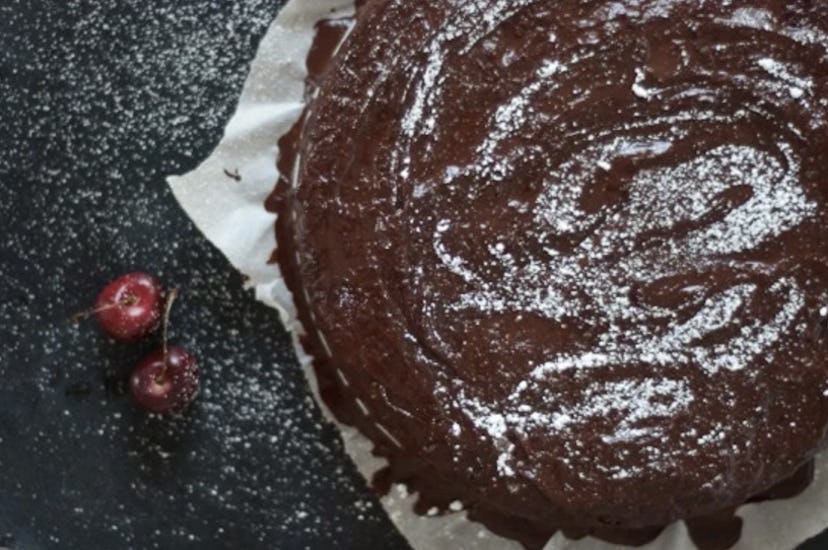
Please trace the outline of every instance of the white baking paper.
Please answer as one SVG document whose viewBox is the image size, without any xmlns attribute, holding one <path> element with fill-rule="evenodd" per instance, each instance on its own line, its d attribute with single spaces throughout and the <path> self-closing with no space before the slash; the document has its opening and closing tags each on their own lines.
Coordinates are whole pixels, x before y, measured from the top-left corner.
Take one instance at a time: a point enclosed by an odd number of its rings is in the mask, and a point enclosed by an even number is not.
<svg viewBox="0 0 828 550">
<path fill-rule="evenodd" d="M 176 198 L 201 231 L 224 253 L 234 266 L 247 275 L 258 299 L 279 310 L 285 324 L 295 335 L 301 330 L 291 298 L 276 266 L 266 264 L 275 246 L 274 229 L 275 217 L 263 209 L 263 202 L 276 183 L 277 139 L 291 127 L 302 111 L 306 56 L 312 40 L 314 23 L 332 14 L 344 15 L 352 12 L 352 0 L 292 0 L 281 11 L 261 43 L 234 115 L 225 130 L 224 138 L 208 159 L 195 170 L 185 175 L 167 178 Z M 828 456 L 817 462 L 816 481 L 804 494 L 794 499 L 744 506 L 738 511 L 744 520 L 743 536 L 736 548 L 740 550 L 787 550 L 828 527 Z M 391 519 L 416 550 L 523 550 L 519 544 L 496 536 L 478 524 L 468 521 L 462 511 L 439 517 L 420 517 L 412 511 L 414 497 L 407 495 L 404 487 L 397 486 L 381 501 Z M 367 479 L 382 466 L 384 462 L 371 455 L 371 443 L 354 429 L 339 425 L 347 452 Z M 652 550 L 694 549 L 682 524 L 677 523 L 669 528 L 655 541 L 644 548 Z M 570 542 L 559 534 L 547 546 L 546 550 L 600 550 L 620 547 L 591 539 Z M 294 338 L 298 356 L 321 407 L 327 416 L 333 419 L 316 392 L 316 381 L 307 356 Z M 236 181 L 225 174 L 225 170 L 239 173 L 242 181 Z"/>
</svg>

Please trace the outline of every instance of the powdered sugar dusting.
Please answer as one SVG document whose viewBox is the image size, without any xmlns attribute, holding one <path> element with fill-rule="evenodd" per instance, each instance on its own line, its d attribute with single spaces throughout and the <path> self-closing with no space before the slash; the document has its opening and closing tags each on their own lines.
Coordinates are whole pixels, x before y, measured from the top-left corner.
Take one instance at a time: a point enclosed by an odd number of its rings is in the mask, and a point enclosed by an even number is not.
<svg viewBox="0 0 828 550">
<path fill-rule="evenodd" d="M 481 271 L 499 270 L 501 279 L 480 284 L 483 288 L 466 293 L 451 307 L 489 312 L 515 311 L 533 313 L 559 321 L 601 311 L 610 325 L 595 347 L 576 356 L 559 356 L 538 367 L 535 372 L 642 362 L 657 365 L 697 363 L 712 373 L 723 367 L 740 368 L 765 349 L 755 346 L 737 346 L 747 355 L 723 359 L 722 352 L 732 345 L 713 350 L 692 344 L 730 324 L 734 312 L 750 301 L 754 286 L 738 285 L 705 296 L 702 288 L 687 288 L 687 293 L 699 296 L 693 303 L 700 308 L 691 318 L 681 321 L 683 311 L 630 303 L 631 287 L 674 277 L 694 266 L 696 270 L 740 269 L 739 261 L 719 261 L 718 256 L 750 250 L 804 221 L 815 212 L 815 206 L 799 189 L 796 159 L 790 157 L 787 169 L 777 160 L 752 148 L 728 145 L 676 167 L 640 172 L 630 186 L 629 199 L 620 210 L 570 255 L 550 250 L 549 258 L 519 264 L 501 245 L 490 244 L 490 265 L 484 265 Z M 533 208 L 535 224 L 529 235 L 541 246 L 550 233 L 578 232 L 595 224 L 602 213 L 588 214 L 578 207 L 582 187 L 595 174 L 566 165 L 551 177 Z M 752 184 L 752 197 L 728 213 L 723 219 L 648 248 L 628 250 L 642 235 L 675 228 L 679 223 L 701 220 L 719 205 L 720 197 L 728 188 Z M 775 336 L 788 330 L 802 298 L 793 281 L 780 281 L 780 286 L 791 285 L 774 323 L 742 328 L 748 338 L 755 338 L 762 329 L 767 344 L 773 344 Z M 674 328 L 659 335 L 621 329 L 629 320 L 641 325 L 653 320 L 665 320 Z M 449 255 L 441 243 L 441 260 L 457 272 L 466 262 L 461 258 Z M 486 275 L 465 270 L 461 273 L 467 282 L 485 281 Z M 616 142 L 611 151 L 630 150 L 630 143 Z M 607 149 L 596 148 L 593 154 L 606 156 Z M 734 345 L 743 340 L 741 336 L 729 342 Z M 687 187 L 691 180 L 700 184 Z"/>
<path fill-rule="evenodd" d="M 414 80 L 417 84 L 413 94 L 414 99 L 403 117 L 400 125 L 404 142 L 410 142 L 416 135 L 433 133 L 437 119 L 425 112 L 434 110 L 442 90 L 443 69 L 449 44 L 456 39 L 464 40 L 467 48 L 471 48 L 510 16 L 524 6 L 530 4 L 532 0 L 498 0 L 494 2 L 480 0 L 464 1 L 455 14 L 455 19 L 445 22 L 427 46 L 428 61 Z M 404 179 L 408 179 L 410 158 L 397 159 L 397 170 Z"/>
<path fill-rule="evenodd" d="M 789 85 L 789 92 L 793 98 L 800 98 L 806 93 L 811 93 L 813 89 L 814 85 L 813 79 L 808 77 L 798 77 L 793 69 L 778 61 L 768 57 L 757 60 L 759 66 L 773 76 Z"/>
<path fill-rule="evenodd" d="M 805 304 L 804 291 L 794 277 L 780 277 L 773 283 L 755 281 L 756 252 L 816 216 L 818 206 L 801 188 L 802 161 L 786 136 L 762 145 L 734 142 L 700 150 L 676 164 L 661 164 L 659 160 L 686 148 L 696 124 L 744 124 L 757 113 L 747 108 L 725 115 L 713 107 L 721 90 L 699 86 L 681 90 L 661 88 L 645 65 L 634 65 L 627 84 L 632 100 L 652 104 L 676 100 L 695 102 L 696 106 L 627 122 L 621 127 L 582 135 L 584 147 L 568 159 L 549 163 L 540 191 L 530 203 L 510 199 L 507 205 L 519 215 L 531 216 L 518 247 L 506 237 L 477 242 L 478 249 L 452 248 L 458 234 L 469 230 L 463 219 L 442 216 L 431 225 L 433 249 L 443 269 L 462 280 L 465 289 L 446 303 L 428 306 L 465 314 L 535 316 L 563 325 L 597 317 L 602 324 L 593 341 L 572 351 L 553 351 L 530 368 L 528 378 L 516 383 L 506 403 L 492 403 L 461 391 L 454 404 L 493 444 L 498 453 L 495 467 L 501 477 L 515 475 L 516 434 L 563 433 L 596 418 L 619 416 L 600 437 L 607 445 L 661 437 L 657 422 L 687 411 L 699 397 L 687 380 L 666 375 L 688 366 L 708 377 L 745 370 L 760 358 L 772 358 L 780 338 L 804 328 L 796 324 Z M 475 149 L 474 162 L 452 166 L 439 185 L 457 187 L 470 178 L 490 187 L 507 183 L 534 149 L 517 138 L 541 116 L 547 124 L 558 115 L 538 108 L 565 90 L 569 71 L 577 72 L 590 55 L 580 51 L 540 58 L 526 83 L 491 112 L 487 131 Z M 498 2 L 494 7 L 468 1 L 426 47 L 427 58 L 401 125 L 405 152 L 416 137 L 435 133 L 447 81 L 444 69 L 448 44 L 461 39 L 466 53 L 485 36 L 484 50 L 494 51 L 490 31 L 526 4 Z M 732 83 L 771 101 L 811 101 L 816 84 L 804 68 L 761 54 L 754 59 L 755 72 L 733 75 Z M 587 369 L 617 369 L 627 365 L 651 368 L 652 377 L 623 379 L 589 388 L 571 403 L 558 403 L 554 395 L 544 396 L 542 411 L 522 405 L 525 392 L 536 392 L 561 377 Z M 620 199 L 610 205 L 587 206 L 591 189 L 606 179 L 622 179 L 620 168 L 643 161 L 648 162 L 621 185 Z M 618 2 L 605 19 L 623 16 L 647 19 L 668 16 L 674 2 Z M 769 30 L 777 25 L 772 13 L 757 9 L 736 9 L 724 24 Z M 638 298 L 665 285 L 684 298 L 672 304 Z M 424 200 L 438 185 L 420 181 L 412 183 L 416 200 Z M 405 154 L 395 162 L 402 179 L 410 179 L 411 154 Z M 486 13 L 485 24 L 473 32 L 462 22 L 477 12 Z M 758 303 L 771 304 L 772 314 L 751 315 Z M 722 287 L 710 284 L 717 276 L 732 281 Z M 469 190 L 470 201 L 481 191 Z M 632 473 L 616 472 L 619 480 Z"/>
</svg>

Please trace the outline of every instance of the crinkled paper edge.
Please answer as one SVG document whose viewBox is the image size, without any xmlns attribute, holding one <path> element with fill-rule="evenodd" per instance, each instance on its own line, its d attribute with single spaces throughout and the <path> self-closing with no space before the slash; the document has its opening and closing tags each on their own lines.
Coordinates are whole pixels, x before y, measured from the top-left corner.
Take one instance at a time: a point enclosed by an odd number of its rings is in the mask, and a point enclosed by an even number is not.
<svg viewBox="0 0 828 550">
<path fill-rule="evenodd" d="M 277 267 L 266 263 L 276 245 L 274 233 L 275 216 L 265 211 L 263 203 L 276 182 L 277 138 L 289 130 L 302 112 L 306 57 L 313 37 L 313 25 L 333 12 L 339 15 L 353 13 L 353 2 L 346 0 L 291 0 L 281 11 L 262 40 L 235 113 L 226 128 L 223 139 L 214 152 L 195 170 L 185 175 L 168 177 L 168 181 L 177 200 L 207 238 L 224 253 L 233 265 L 247 276 L 258 300 L 278 310 L 285 325 L 291 332 L 297 355 L 318 403 L 326 416 L 339 427 L 347 453 L 367 480 L 385 463 L 371 454 L 371 442 L 353 428 L 337 423 L 319 396 L 310 358 L 299 343 L 298 336 L 302 331 L 291 296 Z M 777 549 L 791 548 L 822 531 L 828 524 L 828 457 L 817 461 L 815 481 L 807 491 L 795 499 L 748 505 L 738 511 L 744 522 L 743 536 L 735 548 L 740 550 Z M 381 502 L 392 521 L 416 550 L 523 550 L 518 543 L 498 537 L 479 524 L 467 520 L 463 511 L 429 519 L 413 512 L 415 497 L 407 494 L 404 487 L 396 486 Z M 643 548 L 650 550 L 694 549 L 682 523 L 671 525 L 656 541 Z M 571 542 L 559 534 L 548 543 L 546 550 L 603 550 L 619 547 L 592 539 Z M 228 177 L 225 171 L 238 171 L 241 182 Z"/>
</svg>

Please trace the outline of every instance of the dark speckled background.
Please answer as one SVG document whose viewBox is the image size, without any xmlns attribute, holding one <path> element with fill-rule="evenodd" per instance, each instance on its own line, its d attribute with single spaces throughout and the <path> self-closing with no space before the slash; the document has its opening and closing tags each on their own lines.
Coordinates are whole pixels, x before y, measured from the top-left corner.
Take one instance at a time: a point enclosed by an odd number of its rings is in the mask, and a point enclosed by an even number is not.
<svg viewBox="0 0 828 550">
<path fill-rule="evenodd" d="M 17 549 L 234 548 L 255 549 L 406 548 L 341 449 L 335 430 L 322 421 L 275 312 L 258 304 L 242 288 L 242 278 L 192 226 L 167 189 L 163 176 L 192 170 L 215 146 L 233 109 L 258 42 L 283 1 L 109 0 L 0 1 L 0 386 L 0 545 Z M 174 421 L 147 419 L 121 393 L 121 380 L 149 346 L 119 346 L 100 336 L 92 322 L 75 328 L 65 318 L 92 302 L 105 281 L 136 267 L 150 271 L 184 292 L 173 314 L 173 338 L 198 353 L 204 375 L 204 394 L 186 417 Z"/>
<path fill-rule="evenodd" d="M 334 429 L 322 422 L 275 312 L 258 304 L 242 288 L 242 278 L 187 220 L 165 185 L 164 175 L 192 170 L 211 151 L 232 111 L 257 44 L 282 0 L 0 0 L 0 401 L 0 544 L 17 550 L 157 548 L 162 549 L 406 549 L 342 450 Z M 197 352 L 204 372 L 203 395 L 188 415 L 173 421 L 145 418 L 123 394 L 123 379 L 131 367 L 154 343 L 121 347 L 101 337 L 92 323 L 76 327 L 66 322 L 67 316 L 91 303 L 104 282 L 132 268 L 147 270 L 185 291 L 173 314 L 173 339 Z M 827 536 L 802 548 L 809 550 L 828 548 Z"/>
</svg>

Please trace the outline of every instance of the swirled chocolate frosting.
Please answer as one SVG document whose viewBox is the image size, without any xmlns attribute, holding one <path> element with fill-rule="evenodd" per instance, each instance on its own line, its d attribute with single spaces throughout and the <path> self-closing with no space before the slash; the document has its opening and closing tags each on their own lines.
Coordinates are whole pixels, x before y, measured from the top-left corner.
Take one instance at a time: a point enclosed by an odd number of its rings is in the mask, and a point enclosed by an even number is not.
<svg viewBox="0 0 828 550">
<path fill-rule="evenodd" d="M 725 548 L 739 537 L 732 510 L 752 498 L 789 496 L 796 491 L 779 485 L 799 471 L 799 488 L 807 482 L 808 464 L 825 439 L 828 409 L 828 4 L 820 1 L 586 0 L 368 0 L 330 63 L 322 55 L 349 29 L 341 22 L 329 27 L 314 59 L 308 109 L 292 134 L 282 141 L 280 183 L 270 205 L 279 213 L 278 258 L 299 306 L 326 400 L 341 420 L 358 427 L 390 463 L 383 480 L 403 482 L 421 493 L 420 511 L 460 501 L 472 518 L 536 548 L 557 530 L 627 543 L 645 543 L 673 520 L 685 519 L 702 548 Z"/>
</svg>

